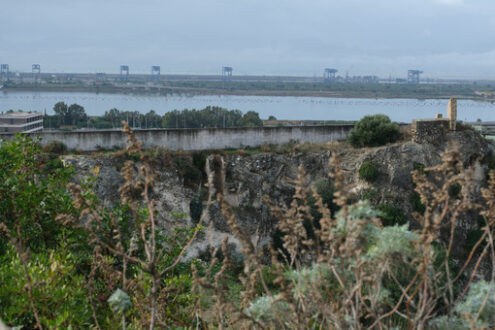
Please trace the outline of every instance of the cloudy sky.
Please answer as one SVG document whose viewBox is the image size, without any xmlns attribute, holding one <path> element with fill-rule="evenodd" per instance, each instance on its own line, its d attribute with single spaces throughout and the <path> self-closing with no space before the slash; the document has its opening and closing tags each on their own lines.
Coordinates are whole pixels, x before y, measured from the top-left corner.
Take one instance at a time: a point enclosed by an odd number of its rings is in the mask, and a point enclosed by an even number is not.
<svg viewBox="0 0 495 330">
<path fill-rule="evenodd" d="M 30 71 L 32 63 L 40 63 L 43 72 L 118 72 L 119 64 L 129 64 L 132 73 L 149 72 L 150 65 L 160 65 L 163 73 L 179 73 L 218 74 L 222 65 L 234 66 L 234 74 L 292 75 L 320 76 L 324 67 L 336 67 L 341 75 L 372 75 L 402 77 L 410 67 L 425 71 L 424 77 L 441 78 L 482 78 L 495 79 L 495 0 L 160 0 L 0 0 L 0 62 L 9 64 L 12 71 Z"/>
</svg>

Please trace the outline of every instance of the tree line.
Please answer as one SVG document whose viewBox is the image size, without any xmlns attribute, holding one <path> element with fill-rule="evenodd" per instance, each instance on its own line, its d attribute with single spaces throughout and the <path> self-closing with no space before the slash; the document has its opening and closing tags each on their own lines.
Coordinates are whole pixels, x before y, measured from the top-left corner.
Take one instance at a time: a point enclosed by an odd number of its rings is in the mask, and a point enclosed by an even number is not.
<svg viewBox="0 0 495 330">
<path fill-rule="evenodd" d="M 44 128 L 88 128 L 99 129 L 122 128 L 122 121 L 127 121 L 132 128 L 204 128 L 227 127 L 259 127 L 264 125 L 258 113 L 254 111 L 249 111 L 243 114 L 240 110 L 229 110 L 215 106 L 208 106 L 203 109 L 199 110 L 194 109 L 176 110 L 169 112 L 162 116 L 153 110 L 151 110 L 144 114 L 137 111 L 125 111 L 114 108 L 109 110 L 102 116 L 88 116 L 83 106 L 76 104 L 69 105 L 63 102 L 57 102 L 53 108 L 55 115 L 44 115 Z"/>
</svg>

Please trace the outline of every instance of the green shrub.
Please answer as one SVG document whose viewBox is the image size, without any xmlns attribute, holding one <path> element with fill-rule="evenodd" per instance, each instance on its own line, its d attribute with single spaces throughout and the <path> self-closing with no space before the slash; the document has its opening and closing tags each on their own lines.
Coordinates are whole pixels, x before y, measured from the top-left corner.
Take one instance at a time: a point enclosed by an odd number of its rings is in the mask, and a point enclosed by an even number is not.
<svg viewBox="0 0 495 330">
<path fill-rule="evenodd" d="M 416 161 L 413 165 L 413 169 L 418 171 L 419 173 L 423 175 L 426 174 L 425 171 L 425 165 L 421 163 L 417 162 Z"/>
<path fill-rule="evenodd" d="M 317 180 L 314 184 L 315 189 L 322 199 L 323 203 L 329 208 L 332 213 L 338 211 L 338 206 L 333 202 L 335 190 L 335 188 L 330 180 L 326 179 Z"/>
<path fill-rule="evenodd" d="M 321 198 L 324 206 L 330 210 L 332 216 L 337 213 L 340 207 L 333 202 L 334 194 L 336 190 L 331 180 L 324 178 L 314 182 L 313 185 L 318 194 Z M 315 239 L 315 230 L 320 230 L 320 219 L 322 218 L 322 214 L 318 211 L 318 207 L 316 205 L 316 198 L 311 194 L 307 199 L 310 210 L 311 218 L 305 219 L 303 222 L 304 229 L 306 230 L 307 234 L 310 239 Z M 281 251 L 283 254 L 287 252 L 283 245 L 284 233 L 277 228 L 271 235 L 273 246 L 276 251 Z"/>
<path fill-rule="evenodd" d="M 383 225 L 386 226 L 402 225 L 406 223 L 406 220 L 402 211 L 399 209 L 390 205 L 385 204 L 381 204 L 377 206 L 378 210 L 381 212 L 380 217 L 381 220 Z"/>
<path fill-rule="evenodd" d="M 426 207 L 422 202 L 419 194 L 415 191 L 414 191 L 411 196 L 411 202 L 413 206 L 413 211 L 420 213 L 424 213 L 426 209 Z"/>
<path fill-rule="evenodd" d="M 55 246 L 58 238 L 65 231 L 64 226 L 55 220 L 57 214 L 71 210 L 71 200 L 65 188 L 73 171 L 69 168 L 64 168 L 59 158 L 47 159 L 38 142 L 27 136 L 17 135 L 13 140 L 0 144 L 0 201 L 0 223 L 6 226 L 13 236 L 21 241 L 33 252 L 38 252 L 46 248 Z M 0 255 L 6 242 L 0 235 Z"/>
<path fill-rule="evenodd" d="M 485 164 L 487 165 L 489 170 L 491 170 L 495 169 L 495 156 L 491 150 L 482 158 L 481 163 Z"/>
<path fill-rule="evenodd" d="M 369 182 L 373 182 L 374 181 L 378 178 L 380 173 L 379 172 L 377 164 L 371 161 L 364 161 L 359 170 L 359 177 Z"/>
<path fill-rule="evenodd" d="M 375 189 L 371 188 L 372 189 L 365 189 L 367 190 L 363 191 L 363 195 L 362 199 L 367 200 L 373 200 L 377 195 L 377 191 Z"/>
<path fill-rule="evenodd" d="M 469 231 L 467 234 L 465 245 L 466 252 L 467 251 L 471 251 L 479 240 L 480 240 L 484 232 L 483 230 L 479 229 L 476 229 Z"/>
<path fill-rule="evenodd" d="M 430 322 L 429 327 L 433 329 L 466 329 L 470 328 L 481 329 L 493 329 L 495 326 L 495 318 L 493 317 L 495 313 L 495 284 L 482 280 L 471 285 L 468 293 L 464 300 L 464 301 L 457 303 L 454 309 L 454 315 L 450 316 L 441 316 L 434 319 Z M 470 318 L 473 322 L 473 324 L 468 323 Z"/>
<path fill-rule="evenodd" d="M 459 198 L 462 188 L 462 186 L 457 182 L 450 186 L 448 192 L 449 190 L 449 196 L 452 198 Z"/>
<path fill-rule="evenodd" d="M 192 188 L 197 186 L 201 181 L 203 177 L 202 171 L 193 164 L 193 160 L 191 156 L 187 155 L 175 155 L 174 161 L 178 174 L 184 181 L 184 185 Z"/>
<path fill-rule="evenodd" d="M 51 142 L 43 148 L 46 152 L 52 153 L 54 154 L 61 155 L 66 153 L 68 148 L 67 147 L 63 142 L 57 141 L 53 141 Z"/>
<path fill-rule="evenodd" d="M 476 282 L 472 284 L 464 301 L 455 307 L 455 312 L 464 316 L 468 313 L 473 319 L 477 319 L 476 326 L 480 328 L 491 328 L 495 327 L 495 284 L 487 282 L 482 280 L 483 281 Z"/>
<path fill-rule="evenodd" d="M 42 323 L 46 328 L 56 329 L 65 328 L 89 328 L 92 323 L 90 300 L 86 288 L 87 283 L 83 275 L 76 270 L 77 261 L 74 255 L 62 249 L 48 250 L 32 255 L 32 261 L 28 262 L 26 266 L 31 277 L 31 282 L 38 284 L 32 286 L 32 295 Z M 0 315 L 6 324 L 35 329 L 35 321 L 27 294 L 25 292 L 27 284 L 23 266 L 19 256 L 11 246 L 0 259 Z M 106 314 L 106 311 L 100 311 L 101 314 Z"/>
<path fill-rule="evenodd" d="M 396 141 L 400 137 L 400 133 L 398 124 L 392 122 L 388 116 L 380 114 L 375 115 L 364 116 L 354 127 L 351 131 L 348 140 L 352 146 L 356 148 L 361 147 L 372 147 L 379 146 Z"/>
</svg>

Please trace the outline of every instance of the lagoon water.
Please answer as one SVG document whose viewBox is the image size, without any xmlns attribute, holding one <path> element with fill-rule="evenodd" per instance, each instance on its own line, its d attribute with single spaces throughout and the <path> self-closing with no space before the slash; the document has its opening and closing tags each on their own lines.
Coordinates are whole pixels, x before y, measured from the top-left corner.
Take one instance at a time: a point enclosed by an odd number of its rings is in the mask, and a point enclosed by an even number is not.
<svg viewBox="0 0 495 330">
<path fill-rule="evenodd" d="M 278 96 L 246 96 L 224 95 L 198 95 L 194 96 L 174 95 L 167 96 L 112 94 L 103 94 L 71 92 L 8 92 L 2 91 L 0 95 L 0 112 L 12 109 L 21 109 L 27 111 L 45 111 L 49 114 L 53 114 L 53 105 L 61 100 L 69 104 L 76 103 L 82 105 L 89 115 L 103 115 L 108 109 L 130 110 L 145 113 L 152 109 L 162 115 L 169 111 L 187 109 L 201 109 L 209 105 L 223 107 L 230 110 L 238 109 L 244 112 L 251 110 L 257 111 L 262 119 L 272 115 L 278 119 L 297 120 L 357 120 L 368 114 L 382 113 L 388 115 L 392 120 L 402 122 L 409 122 L 413 119 L 424 118 L 432 118 L 438 113 L 446 114 L 447 100 L 429 99 L 424 100 L 410 99 L 371 99 L 349 98 L 296 97 Z M 465 121 L 475 121 L 479 119 L 486 121 L 495 121 L 495 104 L 491 102 L 482 102 L 467 100 L 458 100 L 458 119 Z"/>
</svg>

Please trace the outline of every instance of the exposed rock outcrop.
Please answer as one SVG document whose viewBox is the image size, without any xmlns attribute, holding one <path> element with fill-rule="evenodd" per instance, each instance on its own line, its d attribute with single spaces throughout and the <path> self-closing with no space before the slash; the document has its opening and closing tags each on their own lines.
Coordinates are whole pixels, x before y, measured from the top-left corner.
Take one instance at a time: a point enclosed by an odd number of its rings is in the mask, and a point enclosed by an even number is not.
<svg viewBox="0 0 495 330">
<path fill-rule="evenodd" d="M 446 148 L 458 148 L 465 167 L 475 165 L 476 161 L 495 151 L 495 146 L 470 129 L 447 134 L 434 144 L 409 142 L 403 142 L 375 148 L 354 149 L 340 146 L 334 150 L 341 159 L 341 167 L 349 184 L 354 186 L 355 199 L 370 198 L 374 204 L 387 204 L 402 210 L 405 215 L 410 215 L 413 209 L 411 198 L 413 187 L 411 172 L 417 166 L 432 166 L 440 163 L 442 154 Z M 330 169 L 328 164 L 332 151 L 325 150 L 320 152 L 303 153 L 299 152 L 279 153 L 263 152 L 251 155 L 231 154 L 224 154 L 221 159 L 224 164 L 223 191 L 217 188 L 218 192 L 223 194 L 243 227 L 261 244 L 268 242 L 276 224 L 276 220 L 271 216 L 268 205 L 263 201 L 264 194 L 280 205 L 289 205 L 292 199 L 298 166 L 302 165 L 306 170 L 310 183 L 327 176 Z M 184 185 L 184 180 L 179 177 L 179 167 L 172 165 L 157 165 L 156 169 L 158 174 L 155 184 L 155 198 L 157 202 L 158 219 L 164 228 L 177 224 L 177 218 L 172 214 L 179 213 L 190 214 L 189 203 L 205 181 L 198 181 L 196 186 Z M 66 156 L 65 162 L 73 164 L 77 171 L 76 181 L 90 173 L 91 169 L 98 167 L 99 171 L 96 183 L 96 193 L 106 205 L 111 205 L 118 200 L 118 187 L 123 181 L 118 171 L 123 161 L 115 158 L 110 154 L 96 154 L 92 155 Z M 206 218 L 206 225 L 212 222 L 212 240 L 219 243 L 224 235 L 229 235 L 229 229 L 218 205 L 213 203 Z M 377 181 L 371 184 L 360 179 L 358 173 L 361 163 L 370 160 L 378 165 L 380 175 Z M 204 234 L 203 241 L 196 244 L 198 251 L 207 245 L 208 234 Z M 480 185 L 484 183 L 484 165 L 480 165 Z M 182 224 L 191 224 L 191 219 L 187 217 Z"/>
</svg>

